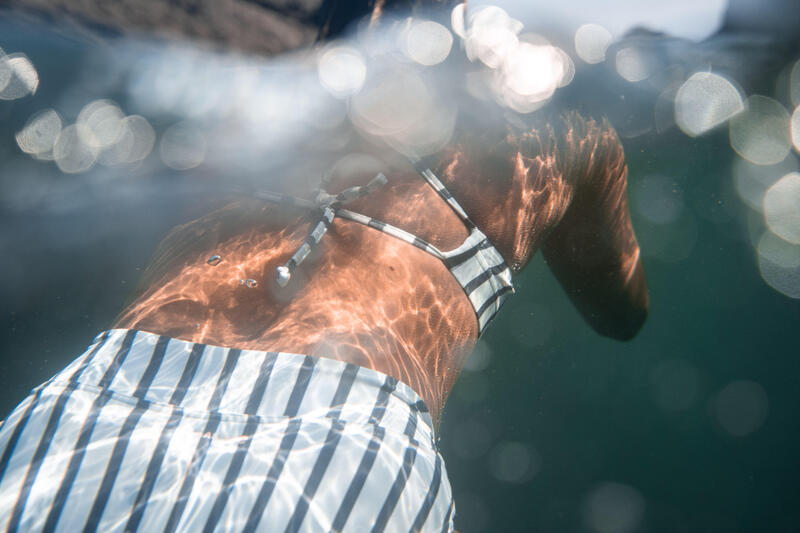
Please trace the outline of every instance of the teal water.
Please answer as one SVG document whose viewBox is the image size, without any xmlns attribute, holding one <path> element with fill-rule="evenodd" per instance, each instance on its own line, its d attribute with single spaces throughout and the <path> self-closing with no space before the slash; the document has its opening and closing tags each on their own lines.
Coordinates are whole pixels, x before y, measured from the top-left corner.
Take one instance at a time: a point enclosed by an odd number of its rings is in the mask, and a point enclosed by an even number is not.
<svg viewBox="0 0 800 533">
<path fill-rule="evenodd" d="M 725 127 L 695 139 L 673 129 L 636 133 L 637 106 L 626 112 L 618 97 L 644 98 L 635 88 L 610 83 L 605 87 L 625 143 L 633 196 L 646 193 L 643 183 L 655 183 L 660 200 L 678 215 L 656 224 L 650 212 L 632 209 L 650 288 L 651 314 L 643 330 L 632 342 L 620 343 L 598 337 L 579 317 L 539 256 L 517 279 L 518 292 L 493 324 L 451 396 L 440 430 L 441 447 L 457 499 L 459 531 L 630 532 L 792 532 L 800 527 L 797 480 L 800 468 L 797 450 L 800 439 L 798 345 L 800 302 L 772 289 L 761 275 L 752 235 L 763 231 L 763 219 L 738 196 L 732 179 L 737 159 Z M 13 137 L 36 110 L 104 96 L 124 101 L 119 87 L 88 83 L 76 74 L 98 57 L 94 45 L 27 25 L 2 23 L 0 46 L 8 53 L 24 51 L 41 74 L 36 96 L 0 103 L 0 355 L 0 411 L 3 417 L 29 390 L 59 370 L 107 326 L 129 296 L 153 248 L 169 227 L 201 215 L 213 202 L 194 186 L 193 176 L 140 166 L 132 171 L 137 184 L 118 179 L 122 172 L 76 178 L 56 172 L 52 163 L 35 161 L 21 153 Z M 758 86 L 762 94 L 777 92 L 778 70 Z M 602 103 L 602 96 L 588 95 L 586 99 Z"/>
<path fill-rule="evenodd" d="M 608 481 L 634 487 L 641 498 L 641 520 L 631 532 L 719 532 L 796 531 L 798 526 L 796 478 L 799 468 L 796 452 L 800 429 L 796 413 L 799 405 L 797 328 L 800 323 L 800 303 L 778 293 L 764 283 L 743 225 L 745 213 L 730 187 L 731 153 L 725 131 L 697 141 L 676 139 L 675 145 L 645 144 L 640 151 L 627 150 L 633 181 L 640 172 L 656 172 L 677 177 L 697 224 L 697 239 L 686 259 L 672 263 L 648 256 L 647 247 L 660 245 L 661 234 L 638 231 L 650 288 L 651 312 L 645 327 L 634 340 L 625 344 L 599 338 L 581 320 L 540 259 L 519 278 L 522 297 L 516 297 L 485 339 L 493 357 L 483 373 L 468 374 L 457 384 L 441 429 L 442 443 L 457 496 L 462 491 L 461 517 L 464 530 L 568 532 L 586 530 L 587 499 Z M 762 424 L 746 436 L 731 435 L 719 422 L 719 394 L 729 383 L 744 380 L 762 386 L 768 403 Z M 523 442 L 538 459 L 531 478 L 509 483 L 497 480 L 498 441 Z M 472 421 L 490 435 L 481 449 L 465 453 L 457 437 L 473 435 L 461 428 Z M 736 421 L 746 419 L 753 408 L 746 398 L 734 408 Z M 643 226 L 634 213 L 635 228 Z"/>
</svg>

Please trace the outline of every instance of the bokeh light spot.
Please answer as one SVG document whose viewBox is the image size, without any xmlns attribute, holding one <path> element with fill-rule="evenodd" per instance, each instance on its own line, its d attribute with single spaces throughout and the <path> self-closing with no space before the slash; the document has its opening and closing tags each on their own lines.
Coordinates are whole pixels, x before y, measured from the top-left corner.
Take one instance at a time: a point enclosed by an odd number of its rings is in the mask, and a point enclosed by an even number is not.
<svg viewBox="0 0 800 533">
<path fill-rule="evenodd" d="M 763 202 L 766 190 L 782 177 L 791 172 L 797 171 L 799 167 L 796 158 L 791 154 L 777 165 L 757 165 L 741 158 L 736 158 L 733 167 L 734 186 L 739 197 L 751 208 L 759 212 L 763 212 Z"/>
<path fill-rule="evenodd" d="M 650 175 L 632 184 L 632 203 L 637 212 L 652 222 L 658 224 L 668 224 L 676 221 L 682 213 L 684 206 L 682 194 L 671 178 Z"/>
<path fill-rule="evenodd" d="M 630 82 L 638 82 L 647 79 L 650 75 L 650 67 L 646 56 L 638 49 L 634 47 L 627 47 L 618 51 L 616 55 L 616 67 L 617 71 L 621 77 Z"/>
<path fill-rule="evenodd" d="M 769 188 L 764 197 L 764 214 L 766 222 L 772 232 L 791 243 L 800 244 L 800 173 L 793 172 L 784 176 Z"/>
<path fill-rule="evenodd" d="M 577 29 L 574 39 L 574 44 L 577 55 L 585 62 L 591 64 L 599 63 L 605 60 L 607 50 L 612 41 L 612 35 L 605 27 L 595 24 L 584 24 Z"/>
<path fill-rule="evenodd" d="M 102 149 L 108 147 L 118 140 L 122 129 L 121 124 L 124 115 L 117 105 L 108 100 L 96 100 L 84 106 L 78 116 L 76 123 L 85 127 L 79 129 L 79 132 L 89 132 L 90 134 L 83 141 L 87 143 L 94 143 L 95 146 Z"/>
<path fill-rule="evenodd" d="M 758 242 L 758 265 L 763 280 L 772 288 L 785 296 L 796 299 L 800 299 L 800 266 L 795 263 L 800 252 L 800 248 L 776 236 L 770 232 L 766 232 Z"/>
<path fill-rule="evenodd" d="M 492 450 L 489 456 L 490 471 L 495 479 L 508 483 L 522 483 L 528 481 L 537 474 L 541 463 L 538 453 L 525 443 L 505 441 L 497 444 Z"/>
<path fill-rule="evenodd" d="M 560 49 L 544 42 L 538 43 L 522 42 L 507 54 L 501 69 L 497 71 L 493 86 L 496 95 L 504 105 L 520 113 L 528 113 L 542 106 L 554 93 L 559 88 L 569 83 L 574 75 L 574 65 L 568 55 Z"/>
<path fill-rule="evenodd" d="M 15 137 L 18 145 L 23 152 L 37 156 L 51 152 L 58 136 L 62 128 L 62 121 L 58 113 L 52 109 L 47 109 L 39 112 L 31 117 L 21 131 L 17 133 Z"/>
<path fill-rule="evenodd" d="M 451 10 L 451 27 L 454 33 L 462 39 L 466 37 L 465 12 L 465 3 L 460 2 Z"/>
<path fill-rule="evenodd" d="M 321 84 L 330 94 L 337 98 L 345 98 L 358 92 L 363 86 L 366 76 L 366 66 L 361 54 L 356 50 L 348 47 L 338 46 L 327 50 L 320 56 L 317 68 L 318 76 Z"/>
<path fill-rule="evenodd" d="M 796 151 L 800 152 L 800 104 L 794 110 L 791 117 L 790 121 L 791 135 L 792 143 Z"/>
<path fill-rule="evenodd" d="M 762 235 L 757 244 L 757 250 L 760 257 L 780 267 L 787 269 L 795 269 L 800 267 L 800 246 L 786 241 L 773 233 L 769 231 L 765 231 Z"/>
<path fill-rule="evenodd" d="M 132 115 L 121 119 L 120 124 L 120 133 L 117 141 L 100 155 L 99 162 L 105 165 L 117 165 L 134 163 L 143 160 L 151 153 L 156 141 L 156 134 L 152 127 L 144 117 L 137 115 Z"/>
<path fill-rule="evenodd" d="M 98 150 L 94 144 L 84 142 L 84 139 L 90 138 L 92 133 L 86 130 L 84 125 L 70 125 L 61 130 L 57 138 L 53 148 L 53 155 L 57 166 L 63 172 L 72 174 L 84 172 L 90 169 L 97 160 Z"/>
<path fill-rule="evenodd" d="M 744 110 L 744 103 L 743 98 L 738 89 L 727 79 L 720 75 L 708 72 L 699 72 L 694 74 L 681 85 L 675 97 L 675 120 L 680 129 L 689 136 L 698 136 L 723 123 Z"/>
<path fill-rule="evenodd" d="M 756 164 L 769 165 L 781 162 L 788 154 L 790 150 L 789 129 L 789 115 L 785 108 L 778 102 L 765 96 L 756 95 L 748 98 L 746 110 L 731 119 L 729 123 L 730 142 L 735 151 L 742 157 Z"/>
<path fill-rule="evenodd" d="M 600 485 L 591 491 L 584 503 L 584 521 L 590 529 L 599 533 L 630 533 L 638 527 L 644 513 L 645 502 L 639 491 L 630 486 L 612 482 L 608 482 Z"/>
<path fill-rule="evenodd" d="M 205 161 L 206 149 L 206 142 L 204 137 L 198 129 L 187 122 L 179 122 L 166 130 L 161 139 L 159 150 L 161 158 L 165 165 L 176 170 L 186 170 L 197 167 Z"/>
<path fill-rule="evenodd" d="M 768 400 L 764 388 L 756 382 L 744 380 L 730 382 L 718 393 L 713 401 L 713 411 L 716 421 L 724 431 L 733 436 L 744 437 L 756 431 L 763 423 L 766 418 L 768 410 Z"/>
<path fill-rule="evenodd" d="M 0 93 L 4 90 L 10 80 L 12 75 L 12 71 L 6 60 L 6 56 L 4 51 L 0 47 Z"/>
<path fill-rule="evenodd" d="M 564 57 L 557 48 L 547 45 L 536 45 L 528 43 L 521 43 L 513 53 L 509 54 L 503 67 L 507 81 L 507 87 L 519 95 L 527 96 L 537 100 L 545 99 L 552 95 L 555 89 L 563 85 L 565 74 L 569 72 Z"/>
<path fill-rule="evenodd" d="M 350 118 L 355 126 L 368 135 L 380 137 L 396 149 L 407 154 L 426 155 L 444 147 L 451 137 L 455 126 L 456 110 L 454 104 L 438 100 L 432 90 L 413 69 L 397 68 L 380 76 L 376 76 L 367 83 L 362 91 L 353 97 L 350 108 Z"/>
<path fill-rule="evenodd" d="M 502 64 L 508 54 L 516 48 L 519 43 L 518 35 L 522 29 L 522 23 L 512 18 L 502 9 L 495 6 L 485 6 L 470 15 L 470 25 L 466 35 L 465 43 L 467 56 L 471 60 L 479 59 L 485 65 L 490 68 L 497 68 Z"/>
<path fill-rule="evenodd" d="M 406 52 L 411 59 L 422 65 L 429 66 L 435 65 L 445 60 L 449 54 L 453 43 L 453 37 L 449 30 L 440 24 L 432 21 L 420 21 L 413 24 L 406 34 Z"/>
<path fill-rule="evenodd" d="M 791 71 L 790 76 L 790 97 L 792 104 L 796 106 L 800 106 L 800 60 L 795 62 L 795 63 Z"/>
<path fill-rule="evenodd" d="M 38 73 L 30 60 L 23 54 L 12 54 L 5 56 L 1 55 L 3 51 L 0 51 L 0 99 L 5 100 L 14 100 L 35 93 L 38 87 L 39 81 Z"/>
<path fill-rule="evenodd" d="M 351 113 L 357 125 L 371 134 L 380 136 L 393 134 L 407 130 L 417 121 L 423 120 L 425 110 L 431 107 L 431 93 L 421 78 L 415 72 L 398 70 L 390 75 L 381 77 L 354 98 L 352 102 Z"/>
</svg>

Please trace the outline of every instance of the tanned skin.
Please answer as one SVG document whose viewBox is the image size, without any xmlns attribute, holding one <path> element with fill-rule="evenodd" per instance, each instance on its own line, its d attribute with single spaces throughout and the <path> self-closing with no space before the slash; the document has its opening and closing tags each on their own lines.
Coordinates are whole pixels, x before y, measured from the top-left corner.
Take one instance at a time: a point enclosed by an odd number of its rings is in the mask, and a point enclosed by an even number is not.
<svg viewBox="0 0 800 533">
<path fill-rule="evenodd" d="M 400 240 L 354 222 L 337 218 L 310 258 L 301 265 L 286 288 L 276 286 L 275 269 L 284 263 L 307 237 L 312 221 L 308 211 L 250 200 L 241 202 L 171 232 L 148 271 L 144 292 L 116 319 L 115 327 L 140 329 L 193 342 L 246 349 L 299 353 L 342 360 L 386 373 L 410 385 L 427 403 L 436 422 L 479 332 L 476 317 L 465 293 L 440 260 Z M 538 249 L 588 323 L 600 334 L 622 340 L 630 339 L 642 326 L 649 308 L 646 283 L 638 246 L 631 225 L 626 197 L 627 175 L 622 146 L 611 125 L 569 113 L 528 131 L 506 131 L 479 135 L 463 134 L 431 162 L 436 173 L 515 271 L 520 271 Z M 388 185 L 347 207 L 405 229 L 444 250 L 455 248 L 468 235 L 463 223 L 410 166 L 387 165 Z M 368 181 L 373 174 L 346 176 L 341 187 Z M 216 267 L 206 263 L 211 254 L 223 259 Z M 248 278 L 259 282 L 254 288 L 241 283 Z"/>
</svg>

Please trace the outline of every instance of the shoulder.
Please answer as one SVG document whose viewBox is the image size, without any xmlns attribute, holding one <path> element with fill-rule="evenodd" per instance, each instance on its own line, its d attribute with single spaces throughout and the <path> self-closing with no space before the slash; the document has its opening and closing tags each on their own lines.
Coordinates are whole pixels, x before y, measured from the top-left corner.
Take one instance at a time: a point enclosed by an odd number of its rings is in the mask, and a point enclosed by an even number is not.
<svg viewBox="0 0 800 533">
<path fill-rule="evenodd" d="M 622 144 L 614 128 L 606 118 L 586 117 L 575 111 L 561 114 L 555 124 L 558 141 L 559 165 L 567 178 L 572 180 L 576 188 L 584 188 L 603 187 L 624 177 L 625 158 Z"/>
</svg>

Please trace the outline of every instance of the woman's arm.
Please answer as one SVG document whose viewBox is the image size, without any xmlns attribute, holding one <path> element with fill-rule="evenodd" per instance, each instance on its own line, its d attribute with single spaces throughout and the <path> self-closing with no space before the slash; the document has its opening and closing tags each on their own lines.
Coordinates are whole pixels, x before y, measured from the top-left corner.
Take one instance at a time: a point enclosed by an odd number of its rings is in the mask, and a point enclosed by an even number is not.
<svg viewBox="0 0 800 533">
<path fill-rule="evenodd" d="M 649 306 L 647 288 L 639 247 L 632 228 L 627 201 L 627 170 L 622 146 L 613 128 L 605 121 L 599 124 L 572 116 L 569 121 L 563 171 L 576 173 L 574 196 L 564 216 L 548 236 L 543 246 L 544 257 L 572 301 L 590 325 L 602 335 L 621 340 L 629 340 L 638 332 L 645 320 Z"/>
</svg>

